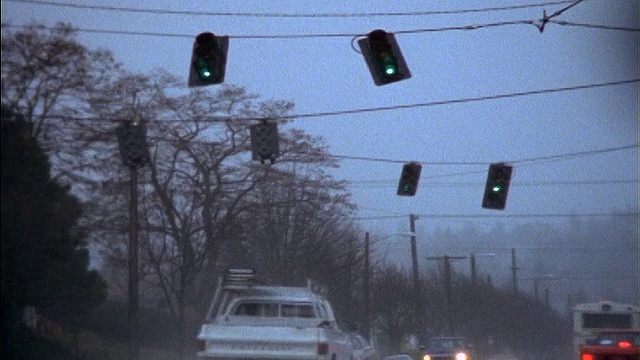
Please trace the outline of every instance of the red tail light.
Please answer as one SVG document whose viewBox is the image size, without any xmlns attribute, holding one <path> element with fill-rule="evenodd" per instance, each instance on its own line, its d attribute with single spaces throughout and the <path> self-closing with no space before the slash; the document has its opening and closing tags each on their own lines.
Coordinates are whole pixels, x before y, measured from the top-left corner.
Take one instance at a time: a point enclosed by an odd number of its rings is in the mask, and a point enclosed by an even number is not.
<svg viewBox="0 0 640 360">
<path fill-rule="evenodd" d="M 206 341 L 204 340 L 197 340 L 195 346 L 196 347 L 196 351 L 200 351 L 199 352 L 207 350 L 206 349 Z"/>
<path fill-rule="evenodd" d="M 324 355 L 328 354 L 329 350 L 329 346 L 328 343 L 319 343 L 317 349 L 318 356 L 319 355 Z"/>
<path fill-rule="evenodd" d="M 594 355 L 590 354 L 582 354 L 581 356 L 581 360 L 595 360 Z"/>
<path fill-rule="evenodd" d="M 622 348 L 630 348 L 632 347 L 632 343 L 628 341 L 623 341 L 625 340 L 618 342 L 618 346 Z"/>
</svg>

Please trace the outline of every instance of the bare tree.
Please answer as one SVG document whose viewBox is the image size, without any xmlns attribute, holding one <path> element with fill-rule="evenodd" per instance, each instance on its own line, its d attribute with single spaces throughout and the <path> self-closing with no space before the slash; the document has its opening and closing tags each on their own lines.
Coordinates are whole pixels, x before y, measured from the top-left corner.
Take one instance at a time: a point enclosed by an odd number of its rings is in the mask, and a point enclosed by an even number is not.
<svg viewBox="0 0 640 360">
<path fill-rule="evenodd" d="M 115 62 L 111 53 L 105 50 L 89 50 L 75 40 L 75 32 L 70 25 L 60 23 L 50 30 L 36 24 L 30 24 L 18 32 L 3 28 L 2 43 L 2 105 L 24 116 L 26 121 L 32 123 L 34 136 L 41 142 L 51 158 L 54 174 L 69 181 L 83 180 L 75 170 L 82 169 L 90 162 L 91 158 L 75 156 L 84 149 L 79 146 L 77 132 L 82 118 L 90 114 L 86 101 L 86 97 L 100 90 L 107 84 L 122 73 L 121 65 Z M 76 192 L 82 189 L 74 188 Z"/>
<path fill-rule="evenodd" d="M 373 280 L 372 311 L 374 315 L 373 321 L 374 327 L 387 335 L 387 341 L 389 349 L 392 353 L 398 353 L 400 345 L 400 340 L 405 334 L 413 333 L 414 325 L 415 309 L 413 295 L 413 287 L 409 277 L 408 271 L 403 271 L 393 266 L 388 266 L 377 273 Z"/>
</svg>

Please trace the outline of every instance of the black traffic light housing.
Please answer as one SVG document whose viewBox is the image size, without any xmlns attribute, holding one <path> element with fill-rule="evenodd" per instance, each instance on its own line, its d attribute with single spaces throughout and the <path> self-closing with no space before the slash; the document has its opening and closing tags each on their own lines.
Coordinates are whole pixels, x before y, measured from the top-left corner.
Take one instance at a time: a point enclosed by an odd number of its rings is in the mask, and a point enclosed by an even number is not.
<svg viewBox="0 0 640 360">
<path fill-rule="evenodd" d="M 216 36 L 210 32 L 203 32 L 196 36 L 193 46 L 188 83 L 189 87 L 205 86 L 223 83 L 225 77 L 227 57 L 229 42 L 229 36 Z"/>
<path fill-rule="evenodd" d="M 504 163 L 494 163 L 489 166 L 487 179 L 482 203 L 482 207 L 488 209 L 505 210 L 511 176 L 512 176 L 513 167 Z"/>
<path fill-rule="evenodd" d="M 260 161 L 263 165 L 268 159 L 271 164 L 275 163 L 275 159 L 280 156 L 279 147 L 279 138 L 278 134 L 277 123 L 264 121 L 262 123 L 256 124 L 250 126 L 250 132 L 252 156 L 252 160 Z"/>
<path fill-rule="evenodd" d="M 138 124 L 125 123 L 116 130 L 116 133 L 119 145 L 120 154 L 125 166 L 133 168 L 137 168 L 142 167 L 150 161 L 150 154 L 146 139 L 146 129 L 144 125 Z"/>
<path fill-rule="evenodd" d="M 420 177 L 422 166 L 421 164 L 414 162 L 404 164 L 398 186 L 397 195 L 402 196 L 414 196 L 416 193 Z"/>
<path fill-rule="evenodd" d="M 379 86 L 411 78 L 411 74 L 393 33 L 387 33 L 386 31 L 378 29 L 371 32 L 364 38 L 357 40 L 375 84 Z"/>
</svg>

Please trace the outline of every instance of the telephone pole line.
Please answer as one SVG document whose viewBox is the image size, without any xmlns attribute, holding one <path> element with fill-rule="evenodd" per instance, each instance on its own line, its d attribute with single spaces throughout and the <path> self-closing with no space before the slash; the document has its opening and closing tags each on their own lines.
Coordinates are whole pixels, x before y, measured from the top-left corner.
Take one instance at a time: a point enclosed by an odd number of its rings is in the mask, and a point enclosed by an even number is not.
<svg viewBox="0 0 640 360">
<path fill-rule="evenodd" d="M 414 293 L 416 318 L 416 330 L 419 330 L 418 325 L 423 318 L 422 304 L 421 295 L 418 263 L 417 250 L 415 222 L 419 217 L 415 214 L 410 214 L 409 218 L 410 222 L 411 244 L 412 265 Z"/>
<path fill-rule="evenodd" d="M 365 328 L 367 332 L 366 336 L 369 342 L 371 342 L 371 331 L 370 296 L 370 239 L 369 232 L 365 232 L 365 266 L 364 283 L 365 305 Z"/>
<path fill-rule="evenodd" d="M 447 307 L 447 315 L 449 331 L 450 336 L 454 334 L 453 318 L 452 289 L 452 277 L 451 260 L 460 260 L 465 259 L 468 257 L 460 256 L 452 256 L 444 255 L 446 256 L 434 257 L 427 257 L 427 260 L 444 260 L 444 283 L 446 299 Z"/>
<path fill-rule="evenodd" d="M 517 294 L 518 287 L 517 284 L 517 272 L 518 268 L 516 262 L 516 255 L 515 248 L 512 248 L 511 252 L 512 264 L 512 289 L 514 296 Z"/>
</svg>

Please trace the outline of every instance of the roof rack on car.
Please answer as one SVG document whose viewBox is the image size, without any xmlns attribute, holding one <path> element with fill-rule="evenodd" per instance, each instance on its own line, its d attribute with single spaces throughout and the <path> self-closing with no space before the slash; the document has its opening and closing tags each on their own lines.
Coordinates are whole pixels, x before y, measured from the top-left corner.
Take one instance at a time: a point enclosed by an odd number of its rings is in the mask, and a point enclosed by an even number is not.
<svg viewBox="0 0 640 360">
<path fill-rule="evenodd" d="M 223 286 L 224 290 L 241 290 L 246 289 L 254 284 L 255 278 L 255 270 L 251 269 L 229 269 L 224 277 Z"/>
<path fill-rule="evenodd" d="M 307 279 L 307 287 L 309 291 L 313 293 L 321 296 L 326 297 L 328 293 L 328 288 L 325 286 L 310 279 Z"/>
</svg>

